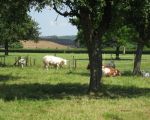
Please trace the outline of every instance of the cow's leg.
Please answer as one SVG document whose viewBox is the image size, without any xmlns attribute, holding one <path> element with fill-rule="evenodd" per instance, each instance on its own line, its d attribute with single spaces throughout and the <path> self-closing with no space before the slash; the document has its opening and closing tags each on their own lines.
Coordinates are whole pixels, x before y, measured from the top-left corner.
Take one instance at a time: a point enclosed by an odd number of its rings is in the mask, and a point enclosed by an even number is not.
<svg viewBox="0 0 150 120">
<path fill-rule="evenodd" d="M 44 67 L 47 69 L 45 70 L 48 70 L 49 64 L 47 63 L 46 62 Z"/>
<path fill-rule="evenodd" d="M 56 64 L 56 68 L 58 71 L 59 65 L 59 64 Z"/>
<path fill-rule="evenodd" d="M 25 65 L 21 64 L 21 68 L 25 67 L 23 66 Z"/>
<path fill-rule="evenodd" d="M 48 65 L 46 65 L 46 70 L 48 70 Z"/>
</svg>

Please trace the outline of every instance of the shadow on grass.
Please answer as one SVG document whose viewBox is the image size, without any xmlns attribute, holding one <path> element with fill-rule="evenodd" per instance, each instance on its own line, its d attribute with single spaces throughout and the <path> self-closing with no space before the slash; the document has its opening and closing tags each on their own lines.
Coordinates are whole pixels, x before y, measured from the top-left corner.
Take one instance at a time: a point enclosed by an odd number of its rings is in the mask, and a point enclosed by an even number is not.
<svg viewBox="0 0 150 120">
<path fill-rule="evenodd" d="M 86 72 L 80 72 L 74 71 L 70 71 L 66 73 L 69 75 L 71 74 L 72 75 L 77 75 L 86 76 L 90 76 L 90 73 Z"/>
<path fill-rule="evenodd" d="M 8 75 L 0 75 L 0 82 L 6 82 L 4 81 L 14 80 L 22 78 L 23 77 L 17 77 L 13 76 L 10 74 Z"/>
<path fill-rule="evenodd" d="M 82 72 L 72 71 L 67 73 L 69 76 L 69 74 L 74 75 L 89 76 L 90 76 L 90 73 L 86 72 Z M 132 72 L 133 71 L 123 71 L 121 74 L 121 76 L 126 76 L 126 77 L 130 76 L 134 76 Z M 105 77 L 104 75 L 103 77 Z"/>
<path fill-rule="evenodd" d="M 75 84 L 67 83 L 64 83 L 60 84 L 55 84 L 57 85 L 49 84 L 25 84 L 17 85 L 19 84 L 5 85 L 7 84 L 0 85 L 0 99 L 2 99 L 6 101 L 18 100 L 23 99 L 34 100 L 38 100 L 57 99 L 73 99 L 75 98 L 80 99 L 80 98 L 85 96 L 91 98 L 91 97 L 95 99 L 110 98 L 110 99 L 125 98 L 133 98 L 142 96 L 149 97 L 150 97 L 150 88 L 139 88 L 132 86 L 128 87 L 111 85 L 102 85 L 101 89 L 98 93 L 97 95 L 88 95 L 87 93 L 88 85 L 86 84 Z"/>
<path fill-rule="evenodd" d="M 116 58 L 112 59 L 110 58 L 106 58 L 102 60 L 107 60 L 111 61 L 109 60 L 121 61 L 133 61 L 133 59 L 131 58 L 126 58 L 114 59 Z"/>
<path fill-rule="evenodd" d="M 120 75 L 125 76 L 133 76 L 133 75 L 132 71 L 122 71 L 124 72 Z"/>
</svg>

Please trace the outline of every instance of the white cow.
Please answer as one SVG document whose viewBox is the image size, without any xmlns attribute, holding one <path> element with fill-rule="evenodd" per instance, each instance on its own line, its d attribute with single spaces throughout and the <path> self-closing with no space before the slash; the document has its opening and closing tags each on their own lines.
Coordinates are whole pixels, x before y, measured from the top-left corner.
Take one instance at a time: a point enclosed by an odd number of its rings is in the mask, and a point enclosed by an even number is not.
<svg viewBox="0 0 150 120">
<path fill-rule="evenodd" d="M 148 78 L 150 77 L 150 72 L 142 71 L 141 72 L 142 76 Z"/>
<path fill-rule="evenodd" d="M 67 60 L 59 57 L 47 55 L 43 57 L 43 58 L 44 67 L 48 70 L 49 66 L 52 66 L 57 68 L 58 69 L 59 68 L 64 66 L 62 65 L 67 65 Z"/>
<path fill-rule="evenodd" d="M 26 64 L 26 59 L 22 58 L 21 58 L 18 60 L 18 64 L 23 68 Z"/>
</svg>

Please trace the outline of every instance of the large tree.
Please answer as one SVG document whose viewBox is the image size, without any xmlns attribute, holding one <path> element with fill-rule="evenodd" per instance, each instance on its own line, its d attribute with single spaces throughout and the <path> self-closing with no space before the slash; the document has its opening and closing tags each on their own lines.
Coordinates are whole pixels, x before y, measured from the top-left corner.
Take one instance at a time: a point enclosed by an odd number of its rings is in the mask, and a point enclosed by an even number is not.
<svg viewBox="0 0 150 120">
<path fill-rule="evenodd" d="M 67 0 L 66 0 L 65 5 L 66 5 L 70 8 L 70 12 L 64 11 L 66 12 L 60 13 L 60 9 L 59 11 L 58 8 L 54 3 L 54 9 L 59 13 L 65 16 L 67 15 L 71 16 L 75 16 L 79 18 L 79 21 L 81 25 L 83 31 L 83 35 L 85 42 L 86 40 L 86 44 L 88 51 L 90 67 L 90 75 L 89 92 L 94 92 L 98 91 L 99 87 L 100 87 L 100 83 L 102 75 L 102 49 L 101 51 L 102 45 L 102 37 L 104 33 L 108 30 L 111 19 L 112 13 L 111 15 L 112 9 L 112 1 L 110 0 L 106 0 L 102 1 L 98 0 L 94 0 L 76 1 L 67 3 Z"/>
<path fill-rule="evenodd" d="M 133 40 L 134 41 L 137 37 L 137 34 L 135 30 L 130 26 L 118 24 L 119 27 L 117 27 L 117 25 L 109 30 L 110 31 L 106 33 L 103 38 L 104 38 L 104 46 L 107 47 L 114 47 L 116 48 L 115 52 L 116 56 L 116 60 L 119 60 L 120 59 L 119 55 L 120 53 L 120 49 L 121 45 L 123 47 L 125 47 L 129 45 L 134 44 Z"/>
<path fill-rule="evenodd" d="M 102 51 L 101 53 L 102 38 L 103 34 L 108 30 L 111 19 L 112 6 L 115 6 L 116 3 L 111 0 L 31 0 L 36 2 L 35 3 L 35 4 L 38 3 L 38 7 L 41 8 L 42 8 L 46 5 L 50 5 L 56 12 L 65 17 L 69 17 L 71 18 L 76 17 L 79 19 L 79 23 L 81 26 L 83 31 L 84 39 L 86 42 L 86 46 L 87 46 L 90 64 L 90 79 L 89 92 L 92 91 L 98 91 L 99 87 L 100 87 L 100 83 L 102 75 L 102 68 L 101 70 L 102 64 Z"/>
<path fill-rule="evenodd" d="M 102 50 L 101 52 L 102 44 L 102 37 L 107 30 L 109 29 L 109 25 L 111 21 L 112 13 L 112 6 L 113 8 L 116 4 L 115 0 L 114 1 L 112 0 L 52 0 L 51 4 L 54 10 L 61 15 L 65 17 L 69 17 L 71 18 L 75 17 L 79 19 L 79 23 L 81 26 L 82 27 L 84 40 L 85 40 L 88 51 L 90 67 L 90 75 L 89 92 L 97 92 L 100 87 L 101 80 L 102 74 Z M 44 5 L 44 1 L 47 2 L 47 0 L 39 1 L 37 0 L 38 2 L 42 4 L 42 6 Z"/>
<path fill-rule="evenodd" d="M 133 74 L 136 75 L 141 74 L 141 62 L 143 49 L 145 45 L 150 45 L 150 0 L 129 0 L 128 5 L 127 17 L 127 21 L 134 26 L 136 31 L 138 32 L 139 36 L 137 40 L 136 41 L 137 45 L 137 49 L 135 55 L 133 71 Z"/>
<path fill-rule="evenodd" d="M 1 41 L 4 42 L 5 46 L 5 54 L 8 55 L 8 42 L 12 39 L 16 38 L 16 32 L 19 26 L 18 26 L 24 19 L 27 14 L 27 12 L 26 14 L 27 8 L 23 6 L 23 4 L 16 0 L 12 1 L 14 0 L 4 0 L 6 1 L 2 0 L 4 1 L 0 1 L 0 9 L 1 7 L 0 16 L 0 33 L 1 31 L 0 35 Z"/>
<path fill-rule="evenodd" d="M 0 21 L 0 44 L 3 45 L 4 45 L 5 49 L 5 55 L 8 55 L 8 49 L 10 44 L 11 46 L 11 43 L 18 42 L 21 40 L 26 40 L 31 39 L 37 41 L 40 33 L 39 32 L 39 28 L 37 23 L 33 20 L 32 20 L 30 16 L 27 16 L 26 20 L 22 21 L 22 23 L 20 24 L 15 24 L 13 23 L 9 24 L 9 27 L 6 22 Z"/>
<path fill-rule="evenodd" d="M 29 9 L 29 1 L 25 1 L 11 0 L 7 0 L 5 1 L 0 1 L 0 9 L 1 7 L 0 16 L 0 43 L 3 44 L 4 44 L 5 50 L 5 55 L 8 55 L 8 51 L 9 43 L 15 42 L 21 39 L 26 39 L 28 38 L 37 39 L 37 38 L 39 35 L 38 29 L 39 31 L 38 24 L 34 21 L 33 21 L 29 15 L 28 16 L 27 12 Z"/>
<path fill-rule="evenodd" d="M 119 58 L 120 48 L 122 46 L 126 46 L 130 41 L 130 44 L 133 43 L 132 41 L 137 38 L 136 37 L 137 33 L 136 32 L 132 26 L 127 24 L 125 17 L 126 17 L 126 12 L 125 12 L 128 7 L 129 7 L 127 3 L 126 5 L 126 1 L 123 1 L 114 8 L 113 11 L 115 11 L 113 15 L 111 25 L 110 24 L 110 29 L 108 30 L 104 36 L 104 46 L 106 46 L 115 47 L 116 49 L 115 54 L 116 52 L 116 60 L 117 60 L 121 59 Z"/>
</svg>

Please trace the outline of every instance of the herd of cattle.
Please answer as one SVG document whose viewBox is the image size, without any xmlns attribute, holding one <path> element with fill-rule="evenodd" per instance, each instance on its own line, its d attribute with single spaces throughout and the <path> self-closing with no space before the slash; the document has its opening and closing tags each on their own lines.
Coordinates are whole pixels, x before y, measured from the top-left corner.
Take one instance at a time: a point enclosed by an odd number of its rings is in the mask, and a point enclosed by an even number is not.
<svg viewBox="0 0 150 120">
<path fill-rule="evenodd" d="M 61 68 L 66 65 L 67 65 L 67 61 L 69 60 L 63 59 L 64 58 L 48 55 L 47 55 L 43 57 L 43 60 L 44 68 L 48 70 L 50 67 L 53 67 L 57 69 Z M 104 76 L 111 77 L 111 76 L 113 77 L 117 76 L 121 76 L 121 72 L 117 69 L 116 70 L 116 66 L 113 61 L 110 61 L 110 63 L 103 65 L 102 66 L 102 71 Z M 26 60 L 27 59 L 21 58 L 17 61 L 19 63 L 17 64 L 23 68 L 26 64 Z M 143 76 L 146 77 L 144 76 L 148 77 L 146 76 L 150 77 L 150 74 L 146 75 L 148 74 L 146 73 L 145 72 Z M 88 64 L 87 69 L 90 69 L 90 64 Z"/>
</svg>

